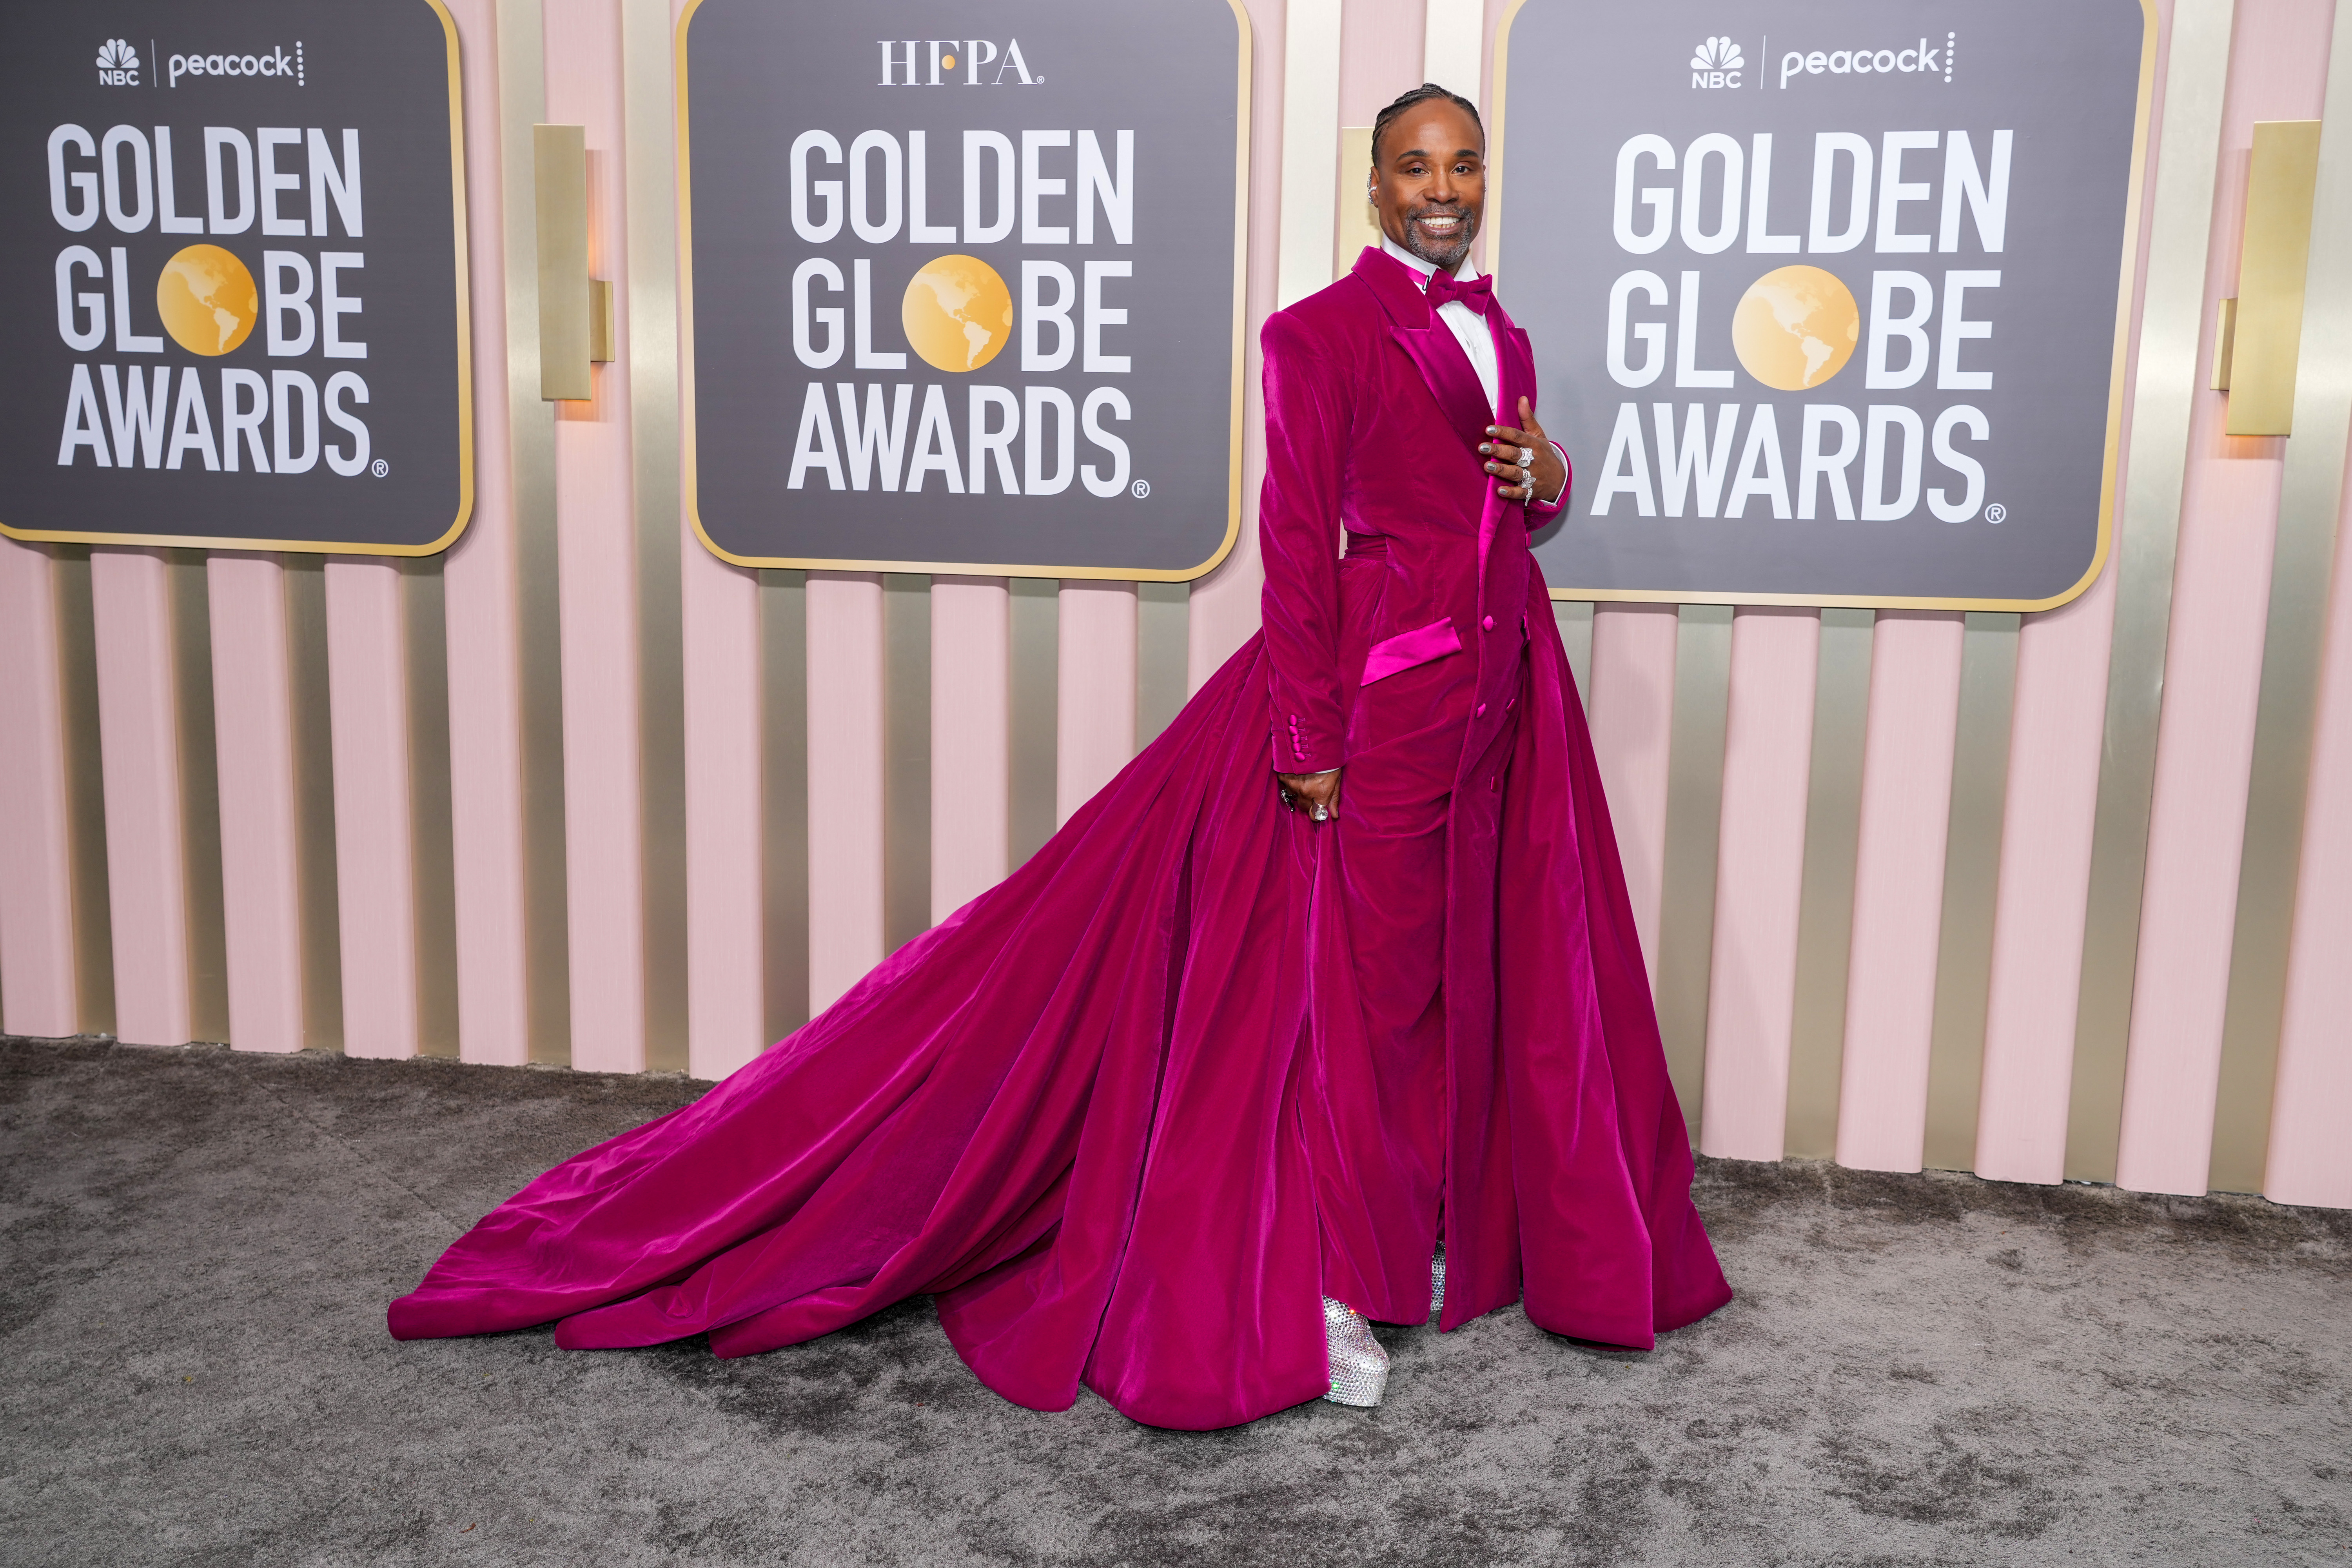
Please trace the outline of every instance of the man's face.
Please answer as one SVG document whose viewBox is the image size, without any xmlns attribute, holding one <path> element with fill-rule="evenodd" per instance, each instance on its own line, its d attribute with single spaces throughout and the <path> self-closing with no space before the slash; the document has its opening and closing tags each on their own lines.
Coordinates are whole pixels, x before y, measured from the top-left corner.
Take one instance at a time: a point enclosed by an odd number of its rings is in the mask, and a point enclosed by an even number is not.
<svg viewBox="0 0 2352 1568">
<path fill-rule="evenodd" d="M 1435 267 L 1452 270 L 1466 257 L 1482 219 L 1485 187 L 1483 133 L 1471 116 L 1451 101 L 1432 98 L 1407 110 L 1390 124 L 1374 151 L 1373 200 L 1385 236 Z"/>
</svg>

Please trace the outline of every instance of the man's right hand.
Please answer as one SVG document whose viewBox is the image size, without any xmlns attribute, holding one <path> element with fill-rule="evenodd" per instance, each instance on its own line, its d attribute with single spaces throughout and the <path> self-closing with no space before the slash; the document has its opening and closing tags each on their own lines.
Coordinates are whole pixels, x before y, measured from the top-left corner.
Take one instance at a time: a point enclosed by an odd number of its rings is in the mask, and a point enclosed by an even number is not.
<svg viewBox="0 0 2352 1568">
<path fill-rule="evenodd" d="M 1286 804 L 1314 816 L 1319 806 L 1324 816 L 1336 818 L 1338 814 L 1341 769 L 1334 769 L 1309 774 L 1276 773 Z"/>
</svg>

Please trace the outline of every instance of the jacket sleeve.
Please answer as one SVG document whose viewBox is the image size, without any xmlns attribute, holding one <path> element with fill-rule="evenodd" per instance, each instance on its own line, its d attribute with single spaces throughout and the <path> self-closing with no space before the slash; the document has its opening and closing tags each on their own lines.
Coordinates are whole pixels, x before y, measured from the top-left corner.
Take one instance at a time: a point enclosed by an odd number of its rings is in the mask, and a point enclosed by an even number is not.
<svg viewBox="0 0 2352 1568">
<path fill-rule="evenodd" d="M 1261 614 L 1271 669 L 1272 756 L 1275 772 L 1318 773 L 1342 764 L 1343 713 L 1338 669 L 1339 499 L 1349 432 L 1344 374 L 1318 353 L 1307 332 L 1287 313 L 1270 316 L 1262 333 L 1267 467 L 1261 492 L 1259 531 L 1265 574 Z"/>
<path fill-rule="evenodd" d="M 1532 527 L 1536 518 L 1549 518 L 1564 508 L 1573 489 L 1573 465 L 1565 450 L 1556 440 L 1549 443 L 1560 458 L 1566 475 L 1559 494 L 1548 502 L 1532 497 L 1524 504 Z"/>
</svg>

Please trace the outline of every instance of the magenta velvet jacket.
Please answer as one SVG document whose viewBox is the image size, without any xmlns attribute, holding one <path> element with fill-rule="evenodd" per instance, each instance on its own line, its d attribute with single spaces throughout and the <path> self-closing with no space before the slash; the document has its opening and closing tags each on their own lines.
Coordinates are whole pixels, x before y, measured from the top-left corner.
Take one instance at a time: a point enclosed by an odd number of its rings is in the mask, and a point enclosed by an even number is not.
<svg viewBox="0 0 2352 1568">
<path fill-rule="evenodd" d="M 1412 268 L 1370 247 L 1339 283 L 1269 318 L 1263 331 L 1267 455 L 1259 534 L 1266 575 L 1262 620 L 1272 668 L 1277 769 L 1312 773 L 1346 762 L 1346 719 L 1362 685 L 1457 649 L 1473 650 L 1482 665 L 1477 717 L 1465 739 L 1465 752 L 1502 727 L 1503 682 L 1514 677 L 1528 603 L 1550 610 L 1526 545 L 1528 517 L 1558 508 L 1504 501 L 1475 449 L 1490 423 L 1516 424 L 1517 399 L 1538 400 L 1531 346 L 1496 301 L 1490 308 L 1504 418 L 1498 419 L 1452 331 L 1428 306 Z M 1346 531 L 1349 558 L 1378 557 L 1381 570 L 1349 573 L 1335 556 L 1333 522 Z"/>
<path fill-rule="evenodd" d="M 1010 878 L 888 958 L 837 1003 L 695 1102 L 543 1173 L 458 1238 L 387 1316 L 396 1338 L 480 1333 L 553 1321 L 566 1349 L 624 1348 L 705 1334 L 721 1357 L 776 1350 L 926 1292 L 966 1364 L 1003 1397 L 1040 1410 L 1066 1409 L 1087 1385 L 1139 1421 L 1191 1429 L 1235 1424 L 1323 1394 L 1329 1384 L 1319 1298 L 1328 1290 L 1382 1318 L 1426 1316 L 1435 1198 L 1365 1158 L 1402 1118 L 1369 1100 L 1357 977 L 1414 933 L 1389 926 L 1346 879 L 1340 837 L 1279 805 L 1271 771 L 1340 765 L 1411 698 L 1440 715 L 1429 755 L 1450 781 L 1442 1173 L 1448 1330 L 1515 1300 L 1551 1331 L 1639 1348 L 1729 1299 L 1689 1195 L 1693 1161 L 1664 1062 L 1588 736 L 1518 508 L 1498 500 L 1472 447 L 1490 416 L 1468 362 L 1400 264 L 1370 251 L 1350 277 L 1267 322 L 1266 621 L 1155 742 Z M 1496 312 L 1505 407 L 1534 385 L 1525 338 Z"/>
</svg>

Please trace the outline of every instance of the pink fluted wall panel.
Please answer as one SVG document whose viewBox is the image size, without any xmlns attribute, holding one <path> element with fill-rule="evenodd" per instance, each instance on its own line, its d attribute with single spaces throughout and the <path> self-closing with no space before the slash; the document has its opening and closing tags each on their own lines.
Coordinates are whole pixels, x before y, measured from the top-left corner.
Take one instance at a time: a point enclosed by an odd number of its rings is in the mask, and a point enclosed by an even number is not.
<svg viewBox="0 0 2352 1568">
<path fill-rule="evenodd" d="M 2274 1202 L 2352 1208 L 2352 505 L 2339 520 L 2326 646 L 2320 672 L 2313 758 L 2263 1191 Z"/>
<path fill-rule="evenodd" d="M 1606 604 L 1595 607 L 1591 690 L 1587 695 L 1589 721 L 1651 986 L 1656 988 L 1678 615 L 1672 605 Z"/>
<path fill-rule="evenodd" d="M 1733 620 L 1700 1144 L 1708 1154 L 1772 1162 L 1782 1157 L 1794 1010 L 1813 714 L 1821 631 L 1820 614 L 1811 610 L 1758 607 L 1738 609 Z"/>
<path fill-rule="evenodd" d="M 751 572 L 725 563 L 706 551 L 690 528 L 680 530 L 688 910 L 688 1064 L 695 1078 L 719 1079 L 756 1057 L 764 1046 L 760 636 L 757 579 Z"/>
<path fill-rule="evenodd" d="M 572 1037 L 572 1066 L 584 1070 L 638 1071 L 645 1067 L 644 893 L 637 596 L 628 363 L 625 358 L 594 367 L 593 401 L 561 404 L 555 430 Z M 544 12 L 547 122 L 583 125 L 588 153 L 590 276 L 613 282 L 615 341 L 629 342 L 620 23 L 617 0 L 566 0 Z"/>
<path fill-rule="evenodd" d="M 1952 771 L 1956 742 L 1964 626 L 1957 613 L 1886 611 L 1875 622 L 1859 825 L 1836 1157 L 1841 1165 L 1873 1170 L 1916 1171 L 1921 1169 Z"/>
<path fill-rule="evenodd" d="M 273 555 L 223 552 L 207 562 L 230 1043 L 238 1049 L 281 1053 L 299 1050 L 305 1045 L 291 685 L 283 568 Z"/>
<path fill-rule="evenodd" d="M 92 552 L 91 574 L 119 1039 L 136 1045 L 178 1045 L 188 1041 L 191 1025 L 184 837 L 180 784 L 173 633 L 164 562 L 161 552 L 100 547 Z"/>
<path fill-rule="evenodd" d="M 2232 438 L 2224 434 L 2225 396 L 2200 392 L 2192 417 L 2158 740 L 2117 1164 L 2117 1184 L 2131 1190 L 2202 1194 L 2207 1186 L 2283 465 L 2284 438 Z M 2260 120 L 2316 117 L 2322 106 L 2332 6 L 2327 0 L 2280 0 L 2237 8 L 2205 314 L 2210 323 L 2217 299 L 2234 294 L 2252 123 Z"/>
<path fill-rule="evenodd" d="M 467 124 L 470 307 L 474 359 L 475 503 L 469 528 L 445 558 L 444 577 L 460 1056 L 467 1061 L 520 1065 L 529 1059 L 517 548 L 511 436 L 507 388 L 503 204 L 493 0 L 446 0 L 460 32 Z"/>
<path fill-rule="evenodd" d="M 392 563 L 366 558 L 332 556 L 324 565 L 334 786 L 337 884 L 346 1055 L 367 1058 L 407 1058 L 418 1053 L 415 872 L 405 649 L 400 574 Z"/>
<path fill-rule="evenodd" d="M 828 1006 L 885 955 L 885 795 L 886 686 L 882 589 L 877 574 L 811 572 L 806 579 L 808 830 L 808 882 L 810 914 L 810 1004 L 813 1014 Z"/>
<path fill-rule="evenodd" d="M 1263 575 L 1256 540 L 1258 492 L 1265 469 L 1257 331 L 1274 306 L 1278 250 L 1284 54 L 1284 11 L 1279 0 L 1243 0 L 1251 22 L 1253 47 L 1244 335 L 1243 463 L 1240 528 L 1233 551 L 1216 569 L 1195 582 L 1189 602 L 1188 683 L 1194 692 L 1258 629 Z"/>
<path fill-rule="evenodd" d="M 45 550 L 0 538 L 0 1032 L 41 1037 L 70 1036 L 79 1030 L 60 669 L 52 564 Z"/>
<path fill-rule="evenodd" d="M 682 468 L 680 521 L 688 927 L 688 957 L 689 1071 L 697 1078 L 719 1079 L 753 1058 L 768 1043 L 764 1026 L 761 673 L 758 576 L 719 561 L 695 536 Z M 681 330 L 677 346 L 682 413 L 691 405 L 692 345 Z M 673 36 L 687 0 L 672 0 Z M 666 113 L 674 110 L 674 92 L 659 105 Z"/>
<path fill-rule="evenodd" d="M 1349 0 L 1343 8 L 1339 82 L 1339 116 L 1342 126 L 1371 125 L 1379 110 L 1402 92 L 1421 83 L 1426 12 L 1425 0 Z"/>
<path fill-rule="evenodd" d="M 1133 756 L 1137 701 L 1138 599 L 1131 584 L 1074 581 L 1063 583 L 1058 597 L 1059 622 L 1056 725 L 1056 822 L 1065 822 Z"/>
<path fill-rule="evenodd" d="M 1976 1173 L 1993 1179 L 2056 1184 L 2063 1175 L 2116 595 L 2116 569 L 2110 565 L 2082 596 L 2057 610 L 2024 617 L 2020 637 L 1975 1158 Z"/>
<path fill-rule="evenodd" d="M 2101 574 L 2079 598 L 2053 611 L 2021 617 L 2014 689 L 2011 740 L 1979 1093 L 1975 1172 L 1992 1179 L 2053 1184 L 2062 1181 L 2117 586 L 2119 537 Z M 2144 182 L 2126 384 L 2137 387 L 2141 326 L 2153 237 L 2156 181 Z M 2160 162 L 2172 20 L 2171 0 L 2158 0 L 2159 51 L 2149 113 L 2150 157 Z M 2115 484 L 2117 531 L 2131 467 L 2129 425 Z"/>
<path fill-rule="evenodd" d="M 1010 592 L 1003 579 L 940 576 L 931 587 L 931 918 L 935 924 L 1006 876 L 1010 868 Z"/>
</svg>

